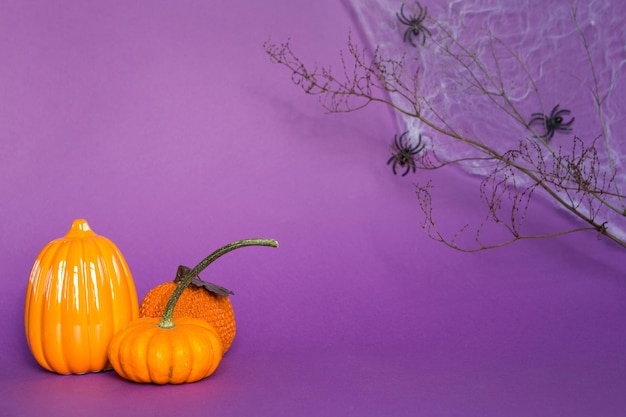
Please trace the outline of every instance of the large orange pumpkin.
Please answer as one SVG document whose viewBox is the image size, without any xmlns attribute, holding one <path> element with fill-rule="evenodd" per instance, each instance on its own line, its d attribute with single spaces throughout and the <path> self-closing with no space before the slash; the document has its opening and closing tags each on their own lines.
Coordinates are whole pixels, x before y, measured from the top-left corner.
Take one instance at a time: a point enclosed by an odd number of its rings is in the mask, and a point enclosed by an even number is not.
<svg viewBox="0 0 626 417">
<path fill-rule="evenodd" d="M 37 362 L 47 370 L 61 374 L 78 374 L 101 371 L 110 367 L 107 355 L 107 348 L 111 337 L 125 325 L 138 317 L 138 301 L 134 282 L 124 257 L 112 241 L 93 232 L 86 221 L 81 219 L 74 221 L 68 233 L 63 237 L 50 242 L 40 253 L 35 262 L 27 285 L 24 322 L 28 345 Z"/>
</svg>

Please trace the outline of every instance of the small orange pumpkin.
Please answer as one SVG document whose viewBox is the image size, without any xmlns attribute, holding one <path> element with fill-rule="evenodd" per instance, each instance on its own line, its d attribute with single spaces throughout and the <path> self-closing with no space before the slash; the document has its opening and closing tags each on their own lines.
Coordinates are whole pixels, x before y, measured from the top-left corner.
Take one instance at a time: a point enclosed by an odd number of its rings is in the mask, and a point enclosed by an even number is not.
<svg viewBox="0 0 626 417">
<path fill-rule="evenodd" d="M 191 383 L 210 376 L 217 368 L 221 362 L 223 349 L 218 333 L 213 326 L 201 319 L 186 317 L 173 318 L 174 309 L 181 295 L 196 276 L 216 259 L 228 252 L 244 246 L 278 246 L 277 241 L 266 239 L 248 239 L 231 243 L 217 250 L 202 261 L 181 279 L 168 301 L 161 319 L 157 318 L 140 318 L 132 322 L 112 337 L 108 351 L 108 356 L 114 370 L 123 378 L 140 383 L 171 384 Z"/>
<path fill-rule="evenodd" d="M 204 320 L 214 327 L 220 336 L 224 354 L 228 351 L 234 339 L 236 332 L 236 322 L 233 308 L 228 294 L 233 294 L 229 290 L 203 281 L 198 277 L 194 277 L 189 286 L 183 291 L 174 310 L 173 318 L 184 317 L 192 317 Z M 189 268 L 181 265 L 178 269 L 176 279 L 171 281 L 160 284 L 149 291 L 143 299 L 139 308 L 139 317 L 161 317 L 169 299 L 181 278 L 190 272 Z"/>
<path fill-rule="evenodd" d="M 194 382 L 210 376 L 217 368 L 222 359 L 222 346 L 216 330 L 204 320 L 185 317 L 176 319 L 176 324 L 171 327 L 163 327 L 161 318 L 141 318 L 130 323 L 112 338 L 109 348 L 109 357 L 115 371 L 122 377 L 128 380 L 140 383 L 171 384 L 178 384 Z"/>
<path fill-rule="evenodd" d="M 107 348 L 111 337 L 126 324 L 138 317 L 138 302 L 134 283 L 126 262 L 118 248 L 108 239 L 93 232 L 85 220 L 79 219 L 73 222 L 69 231 L 63 238 L 56 239 L 45 246 L 38 256 L 31 271 L 26 293 L 24 321 L 28 345 L 37 362 L 47 370 L 61 374 L 78 374 L 101 371 L 110 367 L 107 358 Z"/>
</svg>

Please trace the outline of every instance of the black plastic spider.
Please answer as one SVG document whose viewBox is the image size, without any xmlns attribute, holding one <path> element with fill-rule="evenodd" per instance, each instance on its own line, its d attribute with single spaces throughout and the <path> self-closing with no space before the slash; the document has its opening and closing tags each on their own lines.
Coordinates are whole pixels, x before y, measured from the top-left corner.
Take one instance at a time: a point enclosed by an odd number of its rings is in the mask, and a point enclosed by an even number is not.
<svg viewBox="0 0 626 417">
<path fill-rule="evenodd" d="M 571 126 L 575 119 L 573 117 L 568 123 L 564 123 L 563 115 L 570 114 L 570 110 L 566 109 L 559 110 L 559 103 L 552 110 L 549 116 L 542 113 L 533 113 L 529 122 L 528 121 L 528 126 L 538 122 L 544 127 L 544 134 L 538 137 L 546 142 L 550 141 L 556 132 L 569 132 L 572 130 Z"/>
<path fill-rule="evenodd" d="M 417 47 L 416 43 L 414 41 L 415 37 L 419 42 L 420 34 L 421 36 L 421 44 L 424 45 L 426 40 L 427 35 L 431 37 L 431 33 L 428 28 L 423 25 L 423 23 L 427 15 L 427 7 L 422 7 L 420 3 L 416 1 L 416 5 L 419 10 L 418 14 L 407 17 L 404 12 L 404 3 L 402 3 L 400 13 L 395 13 L 400 22 L 408 27 L 405 32 L 403 38 L 404 42 L 409 42 L 412 46 Z"/>
<path fill-rule="evenodd" d="M 387 161 L 387 166 L 393 162 L 392 169 L 395 176 L 397 174 L 396 167 L 399 165 L 406 168 L 402 176 L 406 176 L 410 170 L 416 173 L 416 165 L 415 156 L 425 148 L 425 146 L 422 142 L 421 134 L 420 133 L 417 145 L 412 146 L 406 138 L 408 131 L 406 131 L 399 136 L 395 134 L 393 145 L 391 149 L 392 154 L 391 158 Z"/>
</svg>

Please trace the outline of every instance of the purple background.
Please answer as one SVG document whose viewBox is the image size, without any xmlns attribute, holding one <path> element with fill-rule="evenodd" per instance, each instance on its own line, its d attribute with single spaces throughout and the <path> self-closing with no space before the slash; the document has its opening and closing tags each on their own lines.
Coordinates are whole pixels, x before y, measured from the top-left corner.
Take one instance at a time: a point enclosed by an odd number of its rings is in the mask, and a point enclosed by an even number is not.
<svg viewBox="0 0 626 417">
<path fill-rule="evenodd" d="M 130 415 L 299 416 L 623 416 L 626 411 L 626 286 L 624 251 L 592 234 L 520 243 L 497 250 L 468 255 L 453 251 L 423 236 L 413 180 L 434 178 L 440 222 L 461 225 L 464 218 L 482 212 L 475 193 L 477 180 L 454 170 L 398 177 L 385 165 L 390 140 L 398 129 L 389 111 L 379 106 L 343 115 L 325 114 L 316 101 L 293 86 L 285 69 L 271 64 L 261 45 L 268 38 L 280 43 L 290 37 L 295 51 L 307 62 L 336 63 L 349 29 L 357 24 L 349 6 L 339 1 L 209 2 L 205 1 L 0 1 L 0 178 L 2 295 L 0 416 Z M 150 288 L 173 277 L 179 264 L 193 265 L 222 244 L 248 237 L 276 238 L 281 248 L 246 248 L 224 257 L 201 276 L 236 291 L 232 299 L 239 327 L 235 343 L 212 378 L 190 385 L 161 387 L 128 383 L 112 372 L 79 376 L 59 376 L 40 369 L 28 351 L 23 332 L 23 304 L 27 279 L 35 257 L 47 242 L 65 234 L 74 218 L 86 218 L 95 232 L 114 240 L 128 261 L 141 299 Z M 527 221 L 531 231 L 556 223 L 575 225 L 564 214 L 540 202 L 541 211 Z"/>
</svg>

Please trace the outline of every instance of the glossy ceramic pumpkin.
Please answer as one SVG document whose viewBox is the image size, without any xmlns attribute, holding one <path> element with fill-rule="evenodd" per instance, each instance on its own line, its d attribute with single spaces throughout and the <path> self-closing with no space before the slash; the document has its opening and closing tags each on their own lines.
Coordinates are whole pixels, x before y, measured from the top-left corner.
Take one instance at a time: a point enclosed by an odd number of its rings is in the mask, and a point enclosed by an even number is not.
<svg viewBox="0 0 626 417">
<path fill-rule="evenodd" d="M 33 266 L 27 286 L 24 321 L 28 345 L 37 362 L 46 369 L 61 374 L 78 374 L 101 371 L 110 367 L 107 355 L 108 344 L 112 336 L 130 321 L 138 318 L 138 301 L 135 286 L 125 259 L 115 244 L 108 239 L 93 232 L 85 220 L 75 220 L 66 235 L 49 243 L 40 253 Z"/>
</svg>

